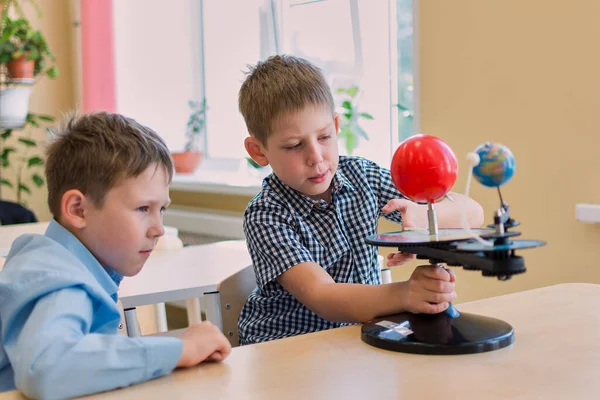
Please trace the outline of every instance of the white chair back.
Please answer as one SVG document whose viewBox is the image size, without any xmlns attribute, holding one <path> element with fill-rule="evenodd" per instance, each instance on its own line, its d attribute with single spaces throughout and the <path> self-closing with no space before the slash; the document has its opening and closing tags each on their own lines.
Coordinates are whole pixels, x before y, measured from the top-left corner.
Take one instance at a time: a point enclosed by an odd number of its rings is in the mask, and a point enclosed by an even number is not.
<svg viewBox="0 0 600 400">
<path fill-rule="evenodd" d="M 220 306 L 223 330 L 224 333 L 229 340 L 233 347 L 240 345 L 239 344 L 238 320 L 242 309 L 248 297 L 256 287 L 256 279 L 253 267 L 254 266 L 250 265 L 242 270 L 226 279 L 219 284 L 218 288 L 220 299 Z"/>
</svg>

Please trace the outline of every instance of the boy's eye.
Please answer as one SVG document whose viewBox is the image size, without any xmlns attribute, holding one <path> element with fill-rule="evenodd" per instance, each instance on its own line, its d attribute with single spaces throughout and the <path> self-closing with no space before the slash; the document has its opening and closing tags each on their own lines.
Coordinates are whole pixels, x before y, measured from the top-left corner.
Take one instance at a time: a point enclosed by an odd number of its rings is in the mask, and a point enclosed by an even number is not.
<svg viewBox="0 0 600 400">
<path fill-rule="evenodd" d="M 292 150 L 300 148 L 301 144 L 302 143 L 296 143 L 298 144 L 287 146 L 284 148 L 287 150 Z"/>
<path fill-rule="evenodd" d="M 331 135 L 327 135 L 323 136 L 319 139 L 322 140 L 327 140 L 331 138 L 333 136 Z"/>
<path fill-rule="evenodd" d="M 149 210 L 149 206 L 143 206 L 141 207 L 140 207 L 136 210 L 143 212 L 148 212 Z"/>
<path fill-rule="evenodd" d="M 166 207 L 162 207 L 160 211 L 161 214 L 165 214 L 163 213 L 168 209 Z"/>
</svg>

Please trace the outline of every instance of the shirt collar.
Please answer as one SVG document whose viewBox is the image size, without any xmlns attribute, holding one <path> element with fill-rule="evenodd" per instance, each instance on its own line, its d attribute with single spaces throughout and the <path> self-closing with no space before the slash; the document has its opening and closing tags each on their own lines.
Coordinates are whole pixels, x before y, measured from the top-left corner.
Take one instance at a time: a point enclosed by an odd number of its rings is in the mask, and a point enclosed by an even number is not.
<svg viewBox="0 0 600 400">
<path fill-rule="evenodd" d="M 276 174 L 272 173 L 269 178 L 272 187 L 286 199 L 288 203 L 292 204 L 299 214 L 303 217 L 307 216 L 314 208 L 323 203 L 326 203 L 322 200 L 314 200 L 307 196 L 293 189 L 278 178 Z M 338 169 L 334 175 L 332 182 L 332 198 L 339 193 L 341 193 L 346 190 L 351 191 L 355 191 L 354 187 L 341 171 Z"/>
<path fill-rule="evenodd" d="M 62 245 L 80 260 L 92 274 L 101 285 L 111 296 L 117 293 L 119 285 L 124 276 L 111 269 L 103 267 L 87 248 L 70 232 L 54 219 L 52 219 L 49 224 L 47 229 L 45 235 Z"/>
<path fill-rule="evenodd" d="M 345 190 L 354 191 L 355 189 L 354 187 L 348 179 L 341 170 L 337 169 L 336 174 L 334 176 L 334 182 L 333 186 L 334 192 L 341 192 Z"/>
</svg>

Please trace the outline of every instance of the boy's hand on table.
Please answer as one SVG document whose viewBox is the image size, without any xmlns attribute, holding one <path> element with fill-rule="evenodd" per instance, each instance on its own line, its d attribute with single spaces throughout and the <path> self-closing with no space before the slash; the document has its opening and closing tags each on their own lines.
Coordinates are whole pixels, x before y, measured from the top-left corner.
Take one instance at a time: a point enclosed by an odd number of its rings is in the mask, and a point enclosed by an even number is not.
<svg viewBox="0 0 600 400">
<path fill-rule="evenodd" d="M 218 328 L 208 321 L 204 321 L 193 325 L 186 329 L 179 337 L 183 342 L 183 349 L 177 367 L 190 367 L 198 364 L 204 361 L 222 361 L 231 353 L 231 345 L 227 339 Z"/>
<path fill-rule="evenodd" d="M 404 282 L 405 288 L 403 295 L 404 297 L 404 310 L 414 313 L 424 313 L 433 314 L 441 312 L 447 309 L 450 303 L 456 298 L 455 287 L 456 276 L 452 270 L 432 265 L 424 265 L 416 268 L 408 281 Z"/>
</svg>

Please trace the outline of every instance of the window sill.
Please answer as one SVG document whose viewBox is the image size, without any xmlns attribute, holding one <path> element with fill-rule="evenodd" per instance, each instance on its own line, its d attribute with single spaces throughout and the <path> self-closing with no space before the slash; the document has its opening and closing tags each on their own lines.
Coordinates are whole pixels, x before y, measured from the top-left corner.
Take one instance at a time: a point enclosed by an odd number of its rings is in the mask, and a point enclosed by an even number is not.
<svg viewBox="0 0 600 400">
<path fill-rule="evenodd" d="M 233 195 L 248 196 L 254 196 L 261 190 L 263 178 L 267 176 L 272 170 L 268 167 L 258 171 L 247 164 L 245 160 L 229 159 L 205 159 L 195 172 L 186 174 L 178 173 L 174 175 L 170 188 L 177 191 Z"/>
</svg>

